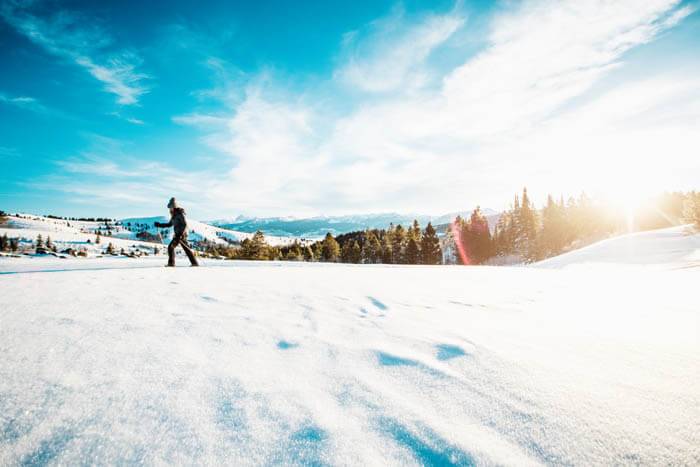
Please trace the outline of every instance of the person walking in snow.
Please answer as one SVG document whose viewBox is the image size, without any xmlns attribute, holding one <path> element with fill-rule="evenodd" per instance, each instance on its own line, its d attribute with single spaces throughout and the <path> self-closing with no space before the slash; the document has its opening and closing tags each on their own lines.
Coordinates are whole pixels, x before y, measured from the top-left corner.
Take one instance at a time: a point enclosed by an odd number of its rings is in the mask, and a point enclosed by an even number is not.
<svg viewBox="0 0 700 467">
<path fill-rule="evenodd" d="M 175 198 L 171 198 L 167 206 L 170 212 L 171 218 L 168 223 L 155 222 L 155 228 L 164 228 L 173 227 L 174 232 L 173 237 L 168 247 L 168 267 L 175 267 L 175 250 L 178 245 L 184 250 L 192 266 L 199 266 L 198 262 L 193 251 L 189 246 L 187 242 L 187 223 L 185 215 L 185 210 L 177 205 Z"/>
</svg>

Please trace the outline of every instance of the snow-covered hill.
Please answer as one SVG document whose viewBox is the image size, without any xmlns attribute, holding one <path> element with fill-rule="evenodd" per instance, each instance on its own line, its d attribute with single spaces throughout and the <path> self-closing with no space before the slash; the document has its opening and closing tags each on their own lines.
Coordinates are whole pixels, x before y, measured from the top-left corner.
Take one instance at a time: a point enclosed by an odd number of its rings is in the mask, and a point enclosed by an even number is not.
<svg viewBox="0 0 700 467">
<path fill-rule="evenodd" d="M 91 464 L 319 465 L 698 465 L 700 461 L 700 311 L 697 298 L 700 268 L 648 268 L 633 264 L 619 270 L 591 262 L 616 250 L 590 248 L 586 268 L 368 266 L 204 260 L 204 267 L 165 269 L 157 258 L 48 259 L 0 258 L 0 465 Z M 637 246 L 656 251 L 658 237 L 667 256 L 665 263 L 685 264 L 694 245 L 681 235 L 656 234 Z"/>
<path fill-rule="evenodd" d="M 188 234 L 191 241 L 200 241 L 205 239 L 221 243 L 227 239 L 233 241 L 240 242 L 247 238 L 251 238 L 254 233 L 244 232 L 218 227 L 209 224 L 194 220 L 188 218 Z M 167 222 L 167 217 L 147 217 L 145 218 L 128 218 L 119 220 L 120 225 L 128 228 L 130 236 L 134 237 L 136 233 L 146 231 L 152 234 L 159 232 L 164 233 L 163 237 L 167 239 L 172 238 L 172 229 L 156 229 L 153 224 L 156 222 Z M 266 242 L 272 245 L 281 245 L 288 244 L 294 241 L 294 238 L 273 236 L 266 235 Z"/>
<path fill-rule="evenodd" d="M 27 245 L 36 239 L 40 233 L 46 241 L 47 236 L 57 245 L 59 250 L 70 248 L 84 250 L 93 255 L 102 253 L 110 242 L 117 251 L 123 248 L 128 251 L 140 250 L 149 251 L 161 246 L 172 238 L 172 229 L 155 229 L 154 222 L 167 222 L 165 217 L 132 218 L 106 222 L 66 220 L 28 214 L 20 214 L 16 216 L 8 216 L 5 223 L 0 226 L 0 235 L 6 234 L 10 237 L 18 237 Z M 254 235 L 246 232 L 239 232 L 212 226 L 192 219 L 188 219 L 188 234 L 191 241 L 207 240 L 223 244 L 229 241 L 239 242 Z M 292 242 L 295 238 L 266 236 L 267 243 L 274 245 L 283 245 Z M 98 231 L 102 236 L 100 245 L 95 243 Z M 150 237 L 139 236 L 144 232 L 150 233 Z"/>
<path fill-rule="evenodd" d="M 594 264 L 621 265 L 642 265 L 654 267 L 679 267 L 700 266 L 700 235 L 690 225 L 657 230 L 633 233 L 604 240 L 580 249 L 536 263 L 536 267 L 559 268 L 573 266 L 577 267 Z"/>
<path fill-rule="evenodd" d="M 0 235 L 7 234 L 9 238 L 20 238 L 20 247 L 29 246 L 40 234 L 45 242 L 49 237 L 59 251 L 66 249 L 83 250 L 93 255 L 102 253 L 110 242 L 117 251 L 123 249 L 130 251 L 138 250 L 151 251 L 158 245 L 137 240 L 130 232 L 124 230 L 121 226 L 112 224 L 113 237 L 104 235 L 100 244 L 96 243 L 96 233 L 105 223 L 57 219 L 27 214 L 19 214 L 19 216 L 8 216 L 4 224 L 0 224 Z"/>
</svg>

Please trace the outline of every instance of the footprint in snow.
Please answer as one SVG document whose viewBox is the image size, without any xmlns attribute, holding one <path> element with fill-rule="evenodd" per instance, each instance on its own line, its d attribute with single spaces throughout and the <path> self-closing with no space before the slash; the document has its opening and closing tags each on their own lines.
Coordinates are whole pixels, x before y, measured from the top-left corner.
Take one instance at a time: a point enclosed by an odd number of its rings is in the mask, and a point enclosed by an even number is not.
<svg viewBox="0 0 700 467">
<path fill-rule="evenodd" d="M 290 342 L 284 340 L 280 340 L 277 344 L 277 347 L 281 350 L 287 350 L 293 348 L 295 348 L 299 346 L 299 344 Z"/>
<path fill-rule="evenodd" d="M 455 345 L 445 344 L 440 344 L 436 346 L 437 352 L 437 359 L 443 361 L 467 355 L 467 353 L 460 347 Z"/>
<path fill-rule="evenodd" d="M 418 362 L 414 360 L 400 357 L 383 352 L 379 351 L 381 352 L 377 352 L 378 362 L 383 366 L 417 366 Z"/>
<path fill-rule="evenodd" d="M 203 294 L 200 298 L 205 301 L 210 302 L 217 302 L 218 300 L 212 297 L 204 295 Z"/>
<path fill-rule="evenodd" d="M 367 297 L 374 306 L 380 310 L 384 311 L 388 310 L 388 306 L 383 303 L 374 297 L 369 296 Z"/>
</svg>

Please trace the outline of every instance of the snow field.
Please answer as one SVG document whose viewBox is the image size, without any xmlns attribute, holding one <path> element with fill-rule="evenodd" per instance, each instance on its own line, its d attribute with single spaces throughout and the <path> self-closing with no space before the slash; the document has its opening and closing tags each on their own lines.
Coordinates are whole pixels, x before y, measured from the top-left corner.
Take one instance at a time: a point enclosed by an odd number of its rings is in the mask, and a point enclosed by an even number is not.
<svg viewBox="0 0 700 467">
<path fill-rule="evenodd" d="M 147 260 L 53 260 L 65 270 L 51 273 L 11 273 L 37 268 L 29 259 L 5 264 L 0 280 L 4 305 L 0 310 L 0 447 L 0 464 L 74 463 L 363 465 L 696 464 L 700 463 L 700 349 L 697 290 L 700 268 L 670 270 L 587 268 L 404 267 L 207 261 L 211 267 L 164 269 Z M 119 269 L 70 271 L 100 261 Z M 135 263 L 144 268 L 120 269 Z"/>
</svg>

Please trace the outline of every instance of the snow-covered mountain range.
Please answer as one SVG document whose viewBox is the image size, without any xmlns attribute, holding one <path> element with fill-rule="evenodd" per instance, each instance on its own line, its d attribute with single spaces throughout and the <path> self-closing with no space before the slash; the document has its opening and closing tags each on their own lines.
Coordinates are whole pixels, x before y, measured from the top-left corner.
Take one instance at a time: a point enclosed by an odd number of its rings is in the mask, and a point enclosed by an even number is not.
<svg viewBox="0 0 700 467">
<path fill-rule="evenodd" d="M 472 211 L 447 213 L 439 216 L 413 214 L 384 213 L 338 216 L 322 216 L 302 218 L 290 217 L 251 217 L 241 216 L 231 219 L 220 219 L 207 222 L 212 225 L 242 232 L 253 232 L 260 230 L 269 235 L 284 237 L 295 237 L 312 239 L 322 237 L 329 232 L 334 235 L 368 229 L 386 229 L 390 224 L 407 226 L 412 224 L 415 218 L 423 227 L 430 221 L 435 227 L 448 224 L 458 215 L 468 218 Z M 491 216 L 498 216 L 497 212 L 491 209 L 482 209 L 483 213 L 492 220 Z"/>
</svg>

